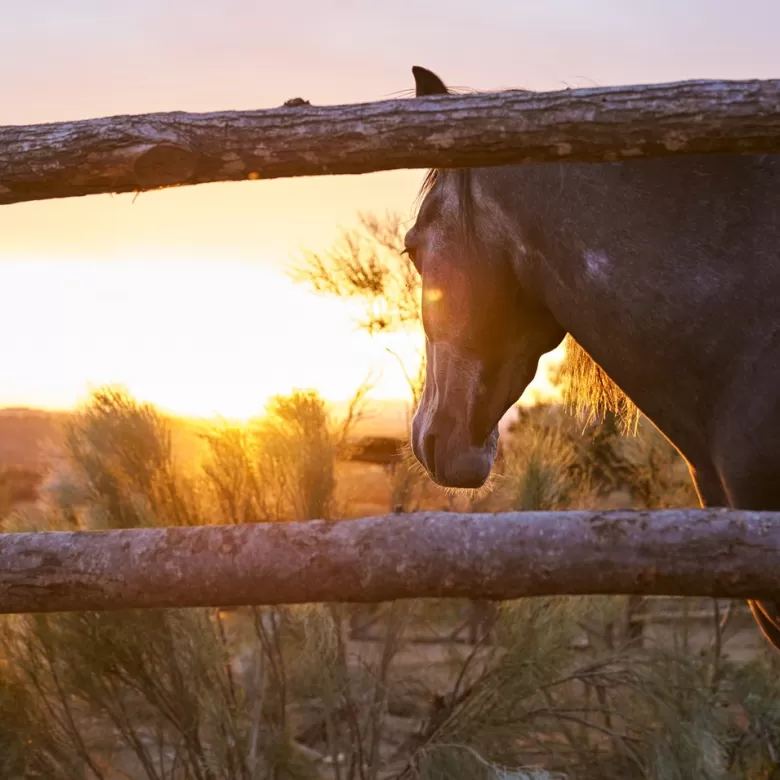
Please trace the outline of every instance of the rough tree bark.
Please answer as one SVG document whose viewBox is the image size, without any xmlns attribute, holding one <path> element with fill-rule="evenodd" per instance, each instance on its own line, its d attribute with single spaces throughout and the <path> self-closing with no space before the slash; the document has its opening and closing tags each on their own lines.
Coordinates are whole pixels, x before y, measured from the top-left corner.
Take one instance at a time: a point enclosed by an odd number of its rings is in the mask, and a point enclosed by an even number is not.
<svg viewBox="0 0 780 780">
<path fill-rule="evenodd" d="M 321 602 L 377 602 L 404 598 L 445 597 L 496 599 L 562 594 L 643 594 L 771 599 L 780 593 L 780 514 L 727 510 L 671 510 L 659 511 L 475 514 L 469 515 L 440 512 L 384 516 L 351 521 L 72 532 L 0 534 L 0 612 L 23 612 Z"/>
<path fill-rule="evenodd" d="M 683 153 L 780 151 L 780 80 L 752 81 L 704 81 L 657 85 L 567 90 L 550 93 L 512 92 L 433 97 L 334 107 L 290 105 L 270 110 L 200 114 L 164 113 L 26 126 L 0 126 L 0 204 L 102 193 L 120 193 L 196 183 L 313 175 L 350 174 L 405 168 L 493 165 L 530 161 L 571 160 L 603 161 Z"/>
</svg>

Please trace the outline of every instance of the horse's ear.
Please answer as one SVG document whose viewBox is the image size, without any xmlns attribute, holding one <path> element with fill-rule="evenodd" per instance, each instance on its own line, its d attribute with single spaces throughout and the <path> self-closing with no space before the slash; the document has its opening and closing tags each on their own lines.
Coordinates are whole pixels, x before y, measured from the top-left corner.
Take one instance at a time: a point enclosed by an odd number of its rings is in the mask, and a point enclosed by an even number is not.
<svg viewBox="0 0 780 780">
<path fill-rule="evenodd" d="M 413 66 L 412 71 L 414 76 L 416 88 L 416 96 L 419 97 L 431 95 L 436 95 L 449 94 L 448 89 L 439 77 L 431 71 L 419 66 Z"/>
</svg>

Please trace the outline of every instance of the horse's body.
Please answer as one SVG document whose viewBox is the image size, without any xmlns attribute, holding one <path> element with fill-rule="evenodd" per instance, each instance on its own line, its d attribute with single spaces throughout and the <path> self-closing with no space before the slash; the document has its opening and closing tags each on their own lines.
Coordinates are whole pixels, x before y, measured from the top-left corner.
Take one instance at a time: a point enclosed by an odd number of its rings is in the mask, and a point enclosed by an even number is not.
<svg viewBox="0 0 780 780">
<path fill-rule="evenodd" d="M 533 377 L 540 356 L 558 345 L 567 333 L 574 339 L 572 357 L 579 362 L 579 390 L 596 402 L 621 403 L 622 392 L 667 436 L 688 462 L 703 505 L 780 511 L 780 155 L 732 155 L 658 157 L 614 163 L 549 163 L 437 172 L 430 176 L 418 217 L 405 242 L 423 279 L 423 317 L 427 339 L 427 381 L 413 429 L 413 450 L 435 481 L 453 487 L 476 487 L 487 479 L 495 454 L 498 421 Z M 775 605 L 750 603 L 757 620 L 772 643 L 780 648 L 780 621 Z M 418 95 L 447 92 L 443 84 L 430 72 L 415 68 Z"/>
</svg>

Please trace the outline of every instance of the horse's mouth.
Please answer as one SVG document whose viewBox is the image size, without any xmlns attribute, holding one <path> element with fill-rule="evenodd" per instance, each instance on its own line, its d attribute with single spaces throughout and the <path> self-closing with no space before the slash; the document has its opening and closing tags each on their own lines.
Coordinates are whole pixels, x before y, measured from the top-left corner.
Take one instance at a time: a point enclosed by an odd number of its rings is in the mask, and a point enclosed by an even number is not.
<svg viewBox="0 0 780 780">
<path fill-rule="evenodd" d="M 481 445 L 475 445 L 461 440 L 453 429 L 448 435 L 436 435 L 435 431 L 425 430 L 416 421 L 413 427 L 412 446 L 415 456 L 435 483 L 446 488 L 476 489 L 484 485 L 490 475 L 496 455 L 499 429 L 495 428 Z"/>
</svg>

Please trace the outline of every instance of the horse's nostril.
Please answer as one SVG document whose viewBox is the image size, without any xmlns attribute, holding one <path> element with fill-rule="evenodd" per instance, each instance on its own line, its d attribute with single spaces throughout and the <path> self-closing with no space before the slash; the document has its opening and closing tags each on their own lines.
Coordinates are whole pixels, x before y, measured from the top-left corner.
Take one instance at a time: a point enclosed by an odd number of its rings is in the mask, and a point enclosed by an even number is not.
<svg viewBox="0 0 780 780">
<path fill-rule="evenodd" d="M 431 472 L 435 471 L 435 435 L 428 433 L 424 439 L 424 451 L 425 465 Z"/>
</svg>

